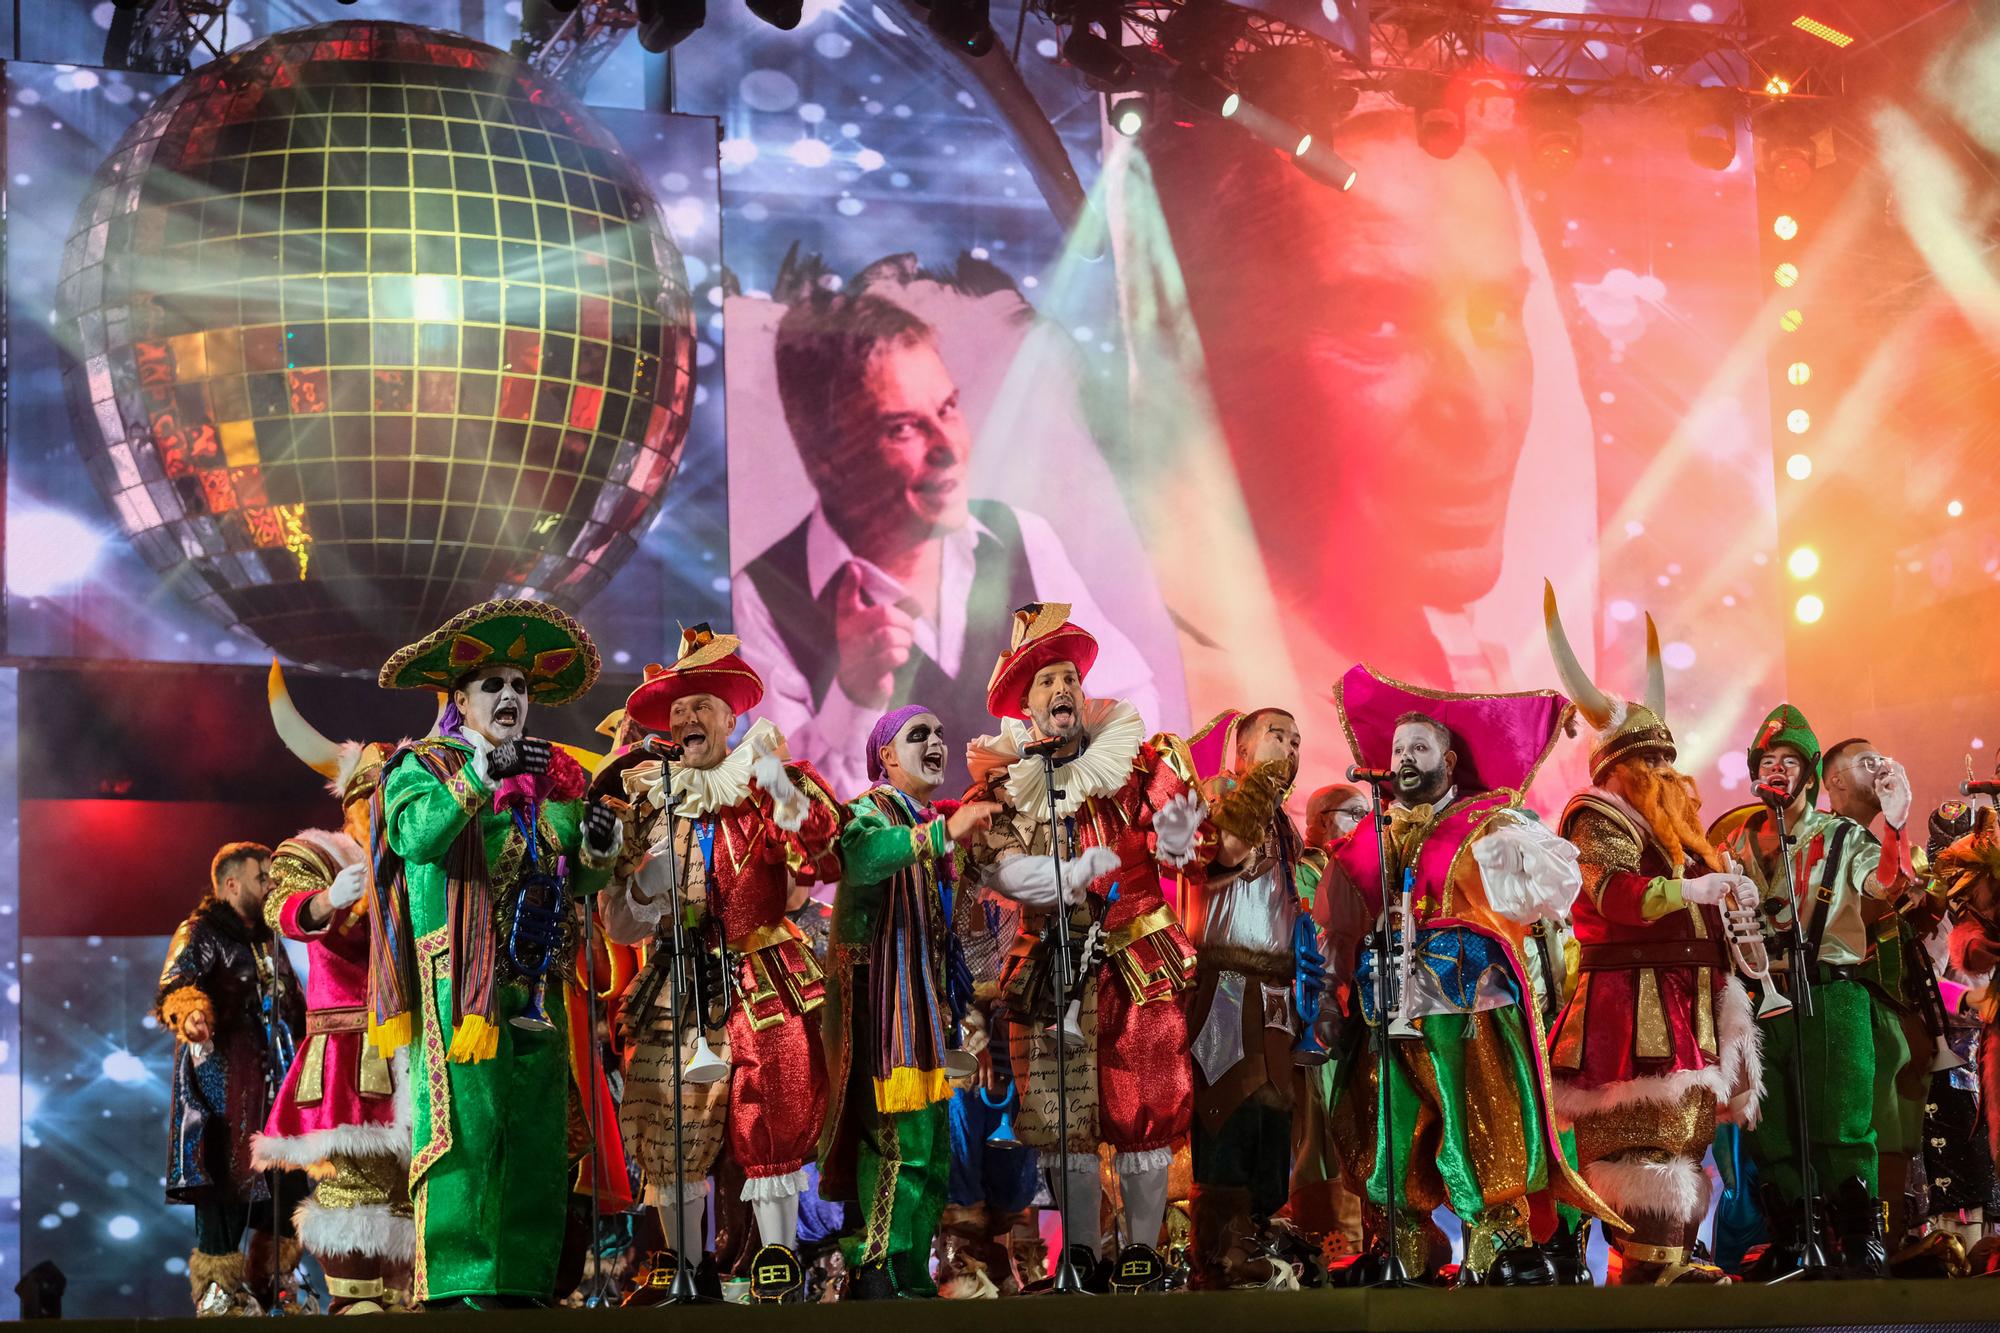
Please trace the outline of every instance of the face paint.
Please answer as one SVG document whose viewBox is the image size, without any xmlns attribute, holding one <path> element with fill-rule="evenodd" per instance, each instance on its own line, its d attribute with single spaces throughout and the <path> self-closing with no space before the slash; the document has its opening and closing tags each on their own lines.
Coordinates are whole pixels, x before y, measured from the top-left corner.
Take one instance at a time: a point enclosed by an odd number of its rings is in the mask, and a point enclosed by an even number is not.
<svg viewBox="0 0 2000 1333">
<path fill-rule="evenodd" d="M 525 674 L 516 667 L 493 667 L 476 672 L 455 690 L 454 698 L 464 718 L 464 726 L 480 735 L 493 745 L 525 736 L 528 700 Z"/>
<path fill-rule="evenodd" d="M 906 722 L 886 750 L 884 769 L 890 782 L 907 793 L 926 798 L 943 782 L 949 755 L 948 746 L 938 719 L 931 713 L 921 713 Z"/>
</svg>

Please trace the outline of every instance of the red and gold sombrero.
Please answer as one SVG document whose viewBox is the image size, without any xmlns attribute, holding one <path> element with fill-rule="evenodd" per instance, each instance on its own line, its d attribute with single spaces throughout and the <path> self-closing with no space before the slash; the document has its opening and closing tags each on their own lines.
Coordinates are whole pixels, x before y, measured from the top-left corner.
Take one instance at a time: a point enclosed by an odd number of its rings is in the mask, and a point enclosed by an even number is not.
<svg viewBox="0 0 2000 1333">
<path fill-rule="evenodd" d="M 527 676 L 529 698 L 535 703 L 554 706 L 570 702 L 588 691 L 600 673 L 600 657 L 591 637 L 574 618 L 550 604 L 522 599 L 503 599 L 482 603 L 458 614 L 433 633 L 393 654 L 380 670 L 378 682 L 383 688 L 449 691 L 476 670 L 511 665 Z"/>
<path fill-rule="evenodd" d="M 1026 719 L 1025 702 L 1028 690 L 1038 672 L 1052 663 L 1067 661 L 1075 666 L 1080 679 L 1087 676 L 1099 652 L 1097 641 L 1088 631 L 1069 622 L 1070 603 L 1030 603 L 1015 612 L 1010 650 L 999 658 L 989 682 L 987 701 L 990 714 L 997 718 Z"/>
<path fill-rule="evenodd" d="M 739 656 L 740 642 L 735 636 L 714 634 L 704 622 L 683 631 L 680 657 L 671 667 L 656 663 L 646 665 L 642 682 L 626 700 L 626 717 L 644 730 L 665 733 L 669 731 L 671 707 L 677 699 L 697 694 L 713 694 L 740 716 L 755 706 L 763 698 L 764 686 L 760 676 Z"/>
</svg>

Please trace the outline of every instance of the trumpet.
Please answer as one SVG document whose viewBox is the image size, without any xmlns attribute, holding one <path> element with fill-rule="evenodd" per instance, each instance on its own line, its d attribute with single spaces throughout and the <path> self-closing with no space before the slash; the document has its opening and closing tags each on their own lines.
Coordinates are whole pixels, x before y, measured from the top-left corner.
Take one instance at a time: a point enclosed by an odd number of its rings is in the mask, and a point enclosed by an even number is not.
<svg viewBox="0 0 2000 1333">
<path fill-rule="evenodd" d="M 1761 1020 L 1782 1016 L 1793 1008 L 1791 1002 L 1780 993 L 1771 979 L 1770 962 L 1761 922 L 1761 905 L 1755 884 L 1739 878 L 1731 903 L 1722 912 L 1725 938 L 1734 968 L 1742 975 L 1760 983 L 1760 998 L 1755 1017 Z M 1741 875 L 1740 868 L 1732 858 L 1726 862 L 1729 873 Z"/>
</svg>

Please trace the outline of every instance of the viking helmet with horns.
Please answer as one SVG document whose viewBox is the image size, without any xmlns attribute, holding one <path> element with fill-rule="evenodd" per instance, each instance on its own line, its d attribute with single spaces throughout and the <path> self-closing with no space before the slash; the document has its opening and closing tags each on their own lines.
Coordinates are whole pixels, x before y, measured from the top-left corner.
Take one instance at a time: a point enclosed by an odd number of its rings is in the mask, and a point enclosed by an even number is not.
<svg viewBox="0 0 2000 1333">
<path fill-rule="evenodd" d="M 276 732 L 288 751 L 327 780 L 329 790 L 345 809 L 372 796 L 391 748 L 377 742 L 336 742 L 324 736 L 300 714 L 290 696 L 278 661 L 274 656 L 267 682 L 269 707 Z"/>
<path fill-rule="evenodd" d="M 1592 682 L 1575 655 L 1561 621 L 1553 586 L 1545 580 L 1544 612 L 1549 645 L 1563 688 L 1581 715 L 1598 734 L 1589 759 L 1592 783 L 1601 783 L 1611 768 L 1623 758 L 1648 751 L 1663 754 L 1670 761 L 1677 754 L 1674 739 L 1665 719 L 1665 679 L 1658 634 L 1652 618 L 1647 614 L 1647 678 L 1644 702 L 1634 702 L 1606 694 Z"/>
</svg>

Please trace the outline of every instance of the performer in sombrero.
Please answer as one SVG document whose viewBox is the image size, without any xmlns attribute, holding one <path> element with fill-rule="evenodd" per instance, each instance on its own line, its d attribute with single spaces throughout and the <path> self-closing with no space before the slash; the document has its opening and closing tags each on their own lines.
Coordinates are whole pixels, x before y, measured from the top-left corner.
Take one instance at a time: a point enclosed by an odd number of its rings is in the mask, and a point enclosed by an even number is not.
<svg viewBox="0 0 2000 1333">
<path fill-rule="evenodd" d="M 1410 1277 L 1436 1268 L 1438 1238 L 1428 1216 L 1447 1205 L 1466 1226 L 1462 1283 L 1535 1284 L 1556 1281 L 1554 1265 L 1538 1247 L 1554 1236 L 1559 1202 L 1609 1220 L 1615 1217 L 1565 1159 L 1552 1119 L 1543 1027 L 1522 952 L 1532 923 L 1566 912 L 1581 884 L 1574 850 L 1521 808 L 1525 791 L 1555 743 L 1566 706 L 1558 694 L 1460 695 L 1411 688 L 1356 665 L 1336 687 L 1336 702 L 1352 755 L 1389 778 L 1386 848 L 1372 819 L 1334 847 L 1313 910 L 1337 937 L 1328 950 L 1336 971 L 1351 976 L 1361 1023 L 1334 1094 L 1333 1130 L 1351 1186 L 1368 1202 L 1377 1267 L 1391 1243 Z M 1391 1127 L 1380 1124 L 1375 1026 L 1391 1020 Z M 1380 917 L 1387 878 L 1394 954 L 1382 959 L 1371 936 L 1354 937 L 1350 922 Z M 1378 1012 L 1375 977 L 1381 967 L 1397 968 L 1403 996 L 1399 1013 Z M 1391 1190 L 1396 1196 L 1396 1235 L 1380 1235 Z"/>
<path fill-rule="evenodd" d="M 752 1207 L 763 1248 L 752 1262 L 755 1294 L 783 1299 L 804 1279 L 796 1254 L 800 1201 L 826 1112 L 827 1088 L 819 1009 L 826 997 L 822 970 L 788 911 L 806 885 L 837 877 L 841 808 L 811 766 L 784 761 L 784 739 L 768 721 L 755 722 L 732 750 L 728 740 L 738 720 L 762 699 L 763 684 L 731 636 L 714 634 L 705 623 L 684 631 L 680 656 L 672 666 L 650 666 L 627 702 L 627 723 L 678 748 L 669 770 L 657 757 L 633 764 L 621 774 L 635 836 L 650 850 L 646 863 L 604 898 L 607 930 L 620 943 L 654 939 L 673 903 L 685 905 L 689 949 L 706 959 L 722 948 L 721 986 L 703 987 L 700 1025 L 693 1005 L 668 993 L 673 958 L 662 937 L 627 995 L 623 1013 L 630 1049 L 620 1124 L 677 1256 L 656 1256 L 649 1287 L 670 1286 L 675 1262 L 697 1263 L 709 1172 L 725 1140 L 747 1176 L 741 1196 Z M 699 1035 L 731 1066 L 727 1078 L 702 1085 L 683 1081 Z M 681 1079 L 681 1124 L 675 1125 L 674 1081 Z"/>
<path fill-rule="evenodd" d="M 433 734 L 388 759 L 373 818 L 375 867 L 371 887 L 370 1041 L 384 1054 L 411 1047 L 413 1139 L 410 1178 L 417 1233 L 413 1294 L 432 1303 L 499 1309 L 548 1303 L 562 1242 L 568 1175 L 569 1040 L 561 972 L 575 955 L 578 920 L 568 900 L 603 887 L 622 842 L 620 825 L 608 806 L 584 801 L 588 777 L 568 753 L 527 733 L 529 706 L 567 704 L 588 690 L 600 670 L 597 649 L 575 619 L 545 603 L 506 599 L 477 605 L 389 659 L 379 675 L 383 688 L 434 690 L 448 697 Z"/>
</svg>

